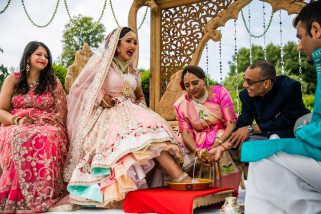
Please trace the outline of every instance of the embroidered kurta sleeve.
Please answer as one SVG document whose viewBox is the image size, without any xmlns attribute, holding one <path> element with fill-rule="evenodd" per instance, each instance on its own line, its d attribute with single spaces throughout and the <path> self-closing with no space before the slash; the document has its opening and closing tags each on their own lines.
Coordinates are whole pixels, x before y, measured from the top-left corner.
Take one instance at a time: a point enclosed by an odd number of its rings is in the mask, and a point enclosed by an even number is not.
<svg viewBox="0 0 321 214">
<path fill-rule="evenodd" d="M 317 87 L 315 95 L 314 110 L 312 117 L 312 121 L 308 124 L 298 129 L 295 134 L 297 138 L 314 146 L 318 148 L 321 148 L 321 109 L 321 72 L 317 72 Z M 321 67 L 321 62 L 320 64 L 320 69 Z"/>
<path fill-rule="evenodd" d="M 220 95 L 220 104 L 222 111 L 223 117 L 226 122 L 233 121 L 237 122 L 237 115 L 235 111 L 233 101 L 229 93 L 226 89 L 227 88 L 221 87 L 221 89 L 219 93 Z"/>
<path fill-rule="evenodd" d="M 66 126 L 67 108 L 66 94 L 61 83 L 57 77 L 56 79 L 57 83 L 55 88 L 53 92 L 52 91 L 52 95 L 54 99 L 54 107 L 53 107 L 51 112 L 49 112 L 41 117 L 40 119 L 42 123 L 49 123 L 53 124 L 53 125 L 57 123 L 64 127 Z"/>
<path fill-rule="evenodd" d="M 53 93 L 53 95 L 55 102 L 55 106 L 53 112 L 55 120 L 61 124 L 61 125 L 65 126 L 66 122 L 67 112 L 67 107 L 66 94 L 61 83 L 57 77 L 57 85 Z"/>
</svg>

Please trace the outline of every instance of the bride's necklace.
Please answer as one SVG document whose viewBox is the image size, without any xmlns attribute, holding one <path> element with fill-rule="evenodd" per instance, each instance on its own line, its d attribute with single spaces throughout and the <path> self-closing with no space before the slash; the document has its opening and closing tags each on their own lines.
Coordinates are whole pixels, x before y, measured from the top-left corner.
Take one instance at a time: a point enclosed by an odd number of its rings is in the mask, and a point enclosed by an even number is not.
<svg viewBox="0 0 321 214">
<path fill-rule="evenodd" d="M 125 73 L 125 70 L 129 68 L 129 62 L 123 62 L 116 57 L 113 58 L 115 59 L 113 59 L 116 64 L 122 72 L 123 73 Z"/>
<path fill-rule="evenodd" d="M 208 92 L 206 88 L 205 91 L 204 95 L 200 98 L 194 98 L 192 99 L 198 103 L 203 104 L 205 101 L 206 103 L 206 101 L 208 98 Z"/>
<path fill-rule="evenodd" d="M 124 83 L 124 85 L 122 87 L 122 93 L 126 98 L 134 96 L 134 93 L 130 85 L 129 81 L 125 79 L 124 74 L 125 69 L 128 68 L 129 68 L 129 63 L 125 63 L 126 65 L 119 60 L 115 57 L 113 60 L 116 65 L 117 66 L 116 71 L 120 76 L 122 79 Z"/>
</svg>

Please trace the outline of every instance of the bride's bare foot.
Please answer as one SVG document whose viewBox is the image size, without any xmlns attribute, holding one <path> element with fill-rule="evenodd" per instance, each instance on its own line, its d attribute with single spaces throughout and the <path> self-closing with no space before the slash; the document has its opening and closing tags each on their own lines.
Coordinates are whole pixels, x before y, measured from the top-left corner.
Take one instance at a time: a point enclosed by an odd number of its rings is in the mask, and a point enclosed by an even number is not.
<svg viewBox="0 0 321 214">
<path fill-rule="evenodd" d="M 186 172 L 183 172 L 178 178 L 174 179 L 173 178 L 173 182 L 180 183 L 190 183 L 192 182 L 192 178 L 189 176 L 188 175 Z"/>
<path fill-rule="evenodd" d="M 188 176 L 182 180 L 181 183 L 192 183 L 192 178 Z"/>
</svg>

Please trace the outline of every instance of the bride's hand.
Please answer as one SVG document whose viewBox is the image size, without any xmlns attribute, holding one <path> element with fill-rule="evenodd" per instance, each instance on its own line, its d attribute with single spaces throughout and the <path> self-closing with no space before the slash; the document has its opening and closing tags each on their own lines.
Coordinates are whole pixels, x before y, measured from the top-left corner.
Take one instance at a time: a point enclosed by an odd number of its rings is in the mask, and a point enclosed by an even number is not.
<svg viewBox="0 0 321 214">
<path fill-rule="evenodd" d="M 107 93 L 103 98 L 100 105 L 105 108 L 111 108 L 115 103 L 115 102 Z"/>
</svg>

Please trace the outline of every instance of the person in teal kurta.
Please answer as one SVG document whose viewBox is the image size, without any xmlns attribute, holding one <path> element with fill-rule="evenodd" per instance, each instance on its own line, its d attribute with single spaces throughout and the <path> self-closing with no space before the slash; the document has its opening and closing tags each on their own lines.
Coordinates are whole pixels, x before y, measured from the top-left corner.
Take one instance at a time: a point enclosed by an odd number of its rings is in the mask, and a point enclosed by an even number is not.
<svg viewBox="0 0 321 214">
<path fill-rule="evenodd" d="M 312 119 L 301 124 L 295 131 L 295 138 L 287 138 L 272 140 L 249 141 L 242 144 L 241 160 L 244 162 L 250 162 L 245 203 L 245 213 L 321 213 L 321 2 L 319 1 L 306 5 L 292 23 L 297 30 L 297 36 L 300 41 L 298 45 L 298 49 L 306 54 L 309 61 L 313 62 L 317 75 L 317 86 L 315 96 L 314 110 L 312 114 Z"/>
</svg>

